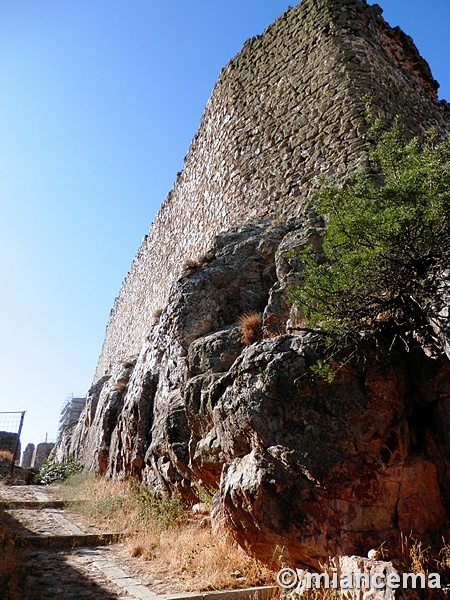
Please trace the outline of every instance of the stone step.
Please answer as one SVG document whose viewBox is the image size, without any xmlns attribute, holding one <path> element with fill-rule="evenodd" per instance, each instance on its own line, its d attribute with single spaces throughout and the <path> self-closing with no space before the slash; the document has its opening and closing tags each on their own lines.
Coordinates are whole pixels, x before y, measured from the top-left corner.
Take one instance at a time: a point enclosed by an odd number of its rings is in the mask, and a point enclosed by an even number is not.
<svg viewBox="0 0 450 600">
<path fill-rule="evenodd" d="M 83 547 L 93 547 L 104 546 L 117 543 L 124 538 L 124 534 L 118 533 L 104 533 L 100 534 L 85 534 L 63 535 L 52 535 L 48 536 L 36 535 L 28 535 L 19 537 L 17 541 L 18 545 L 25 547 L 53 549 L 57 549 Z"/>
<path fill-rule="evenodd" d="M 273 586 L 262 586 L 257 587 L 229 590 L 222 590 L 210 591 L 173 594 L 167 594 L 158 596 L 158 600 L 271 600 L 279 597 L 281 588 Z"/>
<path fill-rule="evenodd" d="M 17 544 L 27 549 L 27 556 L 36 555 L 34 559 L 39 568 L 44 568 L 44 577 L 28 584 L 36 586 L 37 594 L 33 599 L 39 597 L 40 584 L 57 579 L 55 585 L 74 586 L 73 575 L 80 569 L 76 582 L 77 588 L 74 597 L 95 597 L 90 595 L 81 595 L 86 587 L 87 594 L 95 593 L 90 591 L 92 587 L 105 585 L 105 597 L 109 597 L 106 582 L 110 582 L 115 587 L 117 600 L 130 600 L 134 598 L 140 600 L 270 600 L 278 595 L 278 588 L 265 587 L 223 591 L 171 594 L 159 595 L 123 569 L 109 558 L 109 551 L 101 548 L 122 541 L 127 534 L 113 532 L 103 533 L 86 533 L 82 527 L 70 520 L 70 516 L 62 514 L 62 510 L 81 501 L 72 501 L 53 500 L 41 492 L 33 490 L 34 500 L 29 488 L 24 488 L 28 494 L 23 501 L 15 494 L 3 499 L 0 503 L 1 519 L 8 521 L 17 532 Z M 59 561 L 63 567 L 55 573 L 54 565 Z M 83 557 L 88 558 L 87 564 L 78 561 Z M 48 573 L 45 572 L 45 560 L 50 567 Z M 91 584 L 92 577 L 97 584 Z M 73 566 L 65 567 L 66 563 Z"/>
<path fill-rule="evenodd" d="M 79 500 L 4 500 L 0 500 L 0 510 L 17 510 L 28 509 L 32 510 L 49 509 L 63 509 L 72 506 L 79 506 L 87 503 L 91 501 Z"/>
</svg>

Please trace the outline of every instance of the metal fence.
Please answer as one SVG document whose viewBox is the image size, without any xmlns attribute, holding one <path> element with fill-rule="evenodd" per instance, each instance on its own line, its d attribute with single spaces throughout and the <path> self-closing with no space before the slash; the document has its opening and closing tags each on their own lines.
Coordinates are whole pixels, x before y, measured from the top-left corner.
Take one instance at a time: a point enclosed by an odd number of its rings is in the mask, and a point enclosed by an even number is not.
<svg viewBox="0 0 450 600">
<path fill-rule="evenodd" d="M 20 439 L 25 413 L 26 412 L 0 412 L 0 466 L 2 473 L 8 473 L 12 476 L 16 462 L 18 462 L 20 457 Z"/>
</svg>

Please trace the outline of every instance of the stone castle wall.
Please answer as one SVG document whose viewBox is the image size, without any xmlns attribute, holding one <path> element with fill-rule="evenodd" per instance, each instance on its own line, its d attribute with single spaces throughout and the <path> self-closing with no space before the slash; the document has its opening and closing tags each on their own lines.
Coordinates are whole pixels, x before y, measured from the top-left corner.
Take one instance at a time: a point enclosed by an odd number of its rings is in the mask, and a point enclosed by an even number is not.
<svg viewBox="0 0 450 600">
<path fill-rule="evenodd" d="M 138 352 L 154 321 L 154 312 L 166 303 L 171 281 L 180 273 L 186 260 L 194 260 L 204 254 L 216 234 L 246 221 L 258 218 L 286 219 L 300 214 L 304 206 L 304 199 L 311 191 L 322 173 L 344 174 L 366 163 L 362 97 L 368 93 L 388 118 L 400 113 L 415 133 L 432 126 L 449 131 L 450 113 L 448 105 L 437 100 L 437 85 L 411 40 L 398 29 L 392 29 L 385 23 L 377 6 L 370 7 L 360 0 L 305 0 L 278 18 L 263 34 L 247 41 L 239 54 L 222 70 L 176 182 L 157 215 L 133 262 L 111 313 L 95 380 L 110 372 L 113 365 Z"/>
</svg>

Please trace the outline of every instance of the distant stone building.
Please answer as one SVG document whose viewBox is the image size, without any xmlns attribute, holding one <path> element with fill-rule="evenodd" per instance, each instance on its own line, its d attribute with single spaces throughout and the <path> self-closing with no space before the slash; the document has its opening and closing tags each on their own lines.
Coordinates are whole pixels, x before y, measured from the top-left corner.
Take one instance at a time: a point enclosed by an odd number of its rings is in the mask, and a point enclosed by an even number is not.
<svg viewBox="0 0 450 600">
<path fill-rule="evenodd" d="M 43 442 L 38 444 L 34 450 L 32 459 L 31 463 L 31 467 L 39 470 L 43 465 L 43 461 L 49 458 L 50 454 L 53 449 L 55 445 L 53 442 Z"/>
<path fill-rule="evenodd" d="M 21 466 L 24 468 L 30 468 L 32 465 L 33 458 L 35 450 L 35 445 L 31 443 L 28 443 L 24 451 L 22 459 Z"/>
</svg>

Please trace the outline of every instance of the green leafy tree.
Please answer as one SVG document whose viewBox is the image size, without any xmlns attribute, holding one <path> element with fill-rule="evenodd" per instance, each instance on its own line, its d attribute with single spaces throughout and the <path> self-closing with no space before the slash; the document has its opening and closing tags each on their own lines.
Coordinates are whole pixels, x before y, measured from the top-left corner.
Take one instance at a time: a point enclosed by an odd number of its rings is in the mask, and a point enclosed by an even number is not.
<svg viewBox="0 0 450 600">
<path fill-rule="evenodd" d="M 366 338 L 383 339 L 390 345 L 401 339 L 408 349 L 415 341 L 437 352 L 442 351 L 442 344 L 436 332 L 442 319 L 436 300 L 449 283 L 450 249 L 450 140 L 440 141 L 436 132 L 428 132 L 422 141 L 416 138 L 407 141 L 404 129 L 398 120 L 387 130 L 378 119 L 368 131 L 373 143 L 369 153 L 372 165 L 371 173 L 360 172 L 343 186 L 326 183 L 314 200 L 314 207 L 326 222 L 322 249 L 319 253 L 311 248 L 303 252 L 304 261 L 303 284 L 292 292 L 292 300 L 301 310 L 308 328 L 325 334 L 335 349 L 350 345 L 358 347 Z"/>
</svg>

